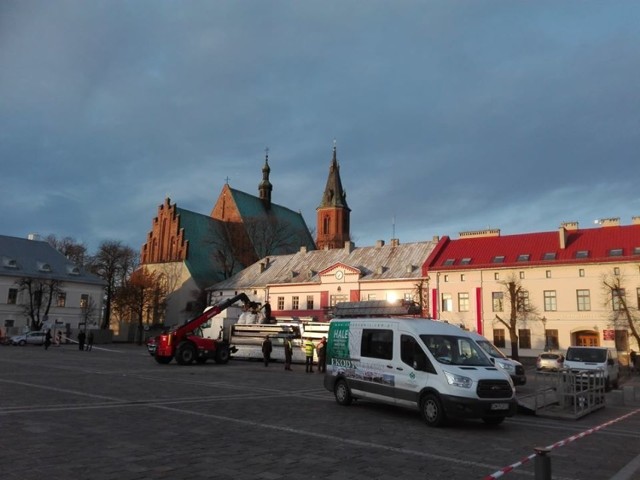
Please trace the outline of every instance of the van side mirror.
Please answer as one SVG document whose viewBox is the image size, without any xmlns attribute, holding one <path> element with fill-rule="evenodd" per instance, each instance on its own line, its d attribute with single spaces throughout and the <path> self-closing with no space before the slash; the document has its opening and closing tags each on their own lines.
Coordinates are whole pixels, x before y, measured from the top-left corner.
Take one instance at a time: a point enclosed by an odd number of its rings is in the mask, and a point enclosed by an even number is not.
<svg viewBox="0 0 640 480">
<path fill-rule="evenodd" d="M 607 364 L 611 366 L 613 366 L 615 364 L 614 359 L 610 358 L 607 360 Z"/>
<path fill-rule="evenodd" d="M 494 366 L 495 364 L 495 358 L 491 356 L 489 356 L 490 361 Z"/>
</svg>

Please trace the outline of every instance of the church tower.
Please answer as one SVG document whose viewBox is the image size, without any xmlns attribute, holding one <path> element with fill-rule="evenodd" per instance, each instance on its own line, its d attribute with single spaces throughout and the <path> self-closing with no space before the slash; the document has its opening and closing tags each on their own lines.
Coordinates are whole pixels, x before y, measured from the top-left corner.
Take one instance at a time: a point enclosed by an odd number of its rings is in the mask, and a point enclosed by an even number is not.
<svg viewBox="0 0 640 480">
<path fill-rule="evenodd" d="M 270 168 L 268 162 L 268 147 L 265 151 L 265 163 L 262 169 L 263 178 L 259 186 L 259 197 L 267 211 L 271 208 L 271 194 L 273 187 L 269 180 Z"/>
<path fill-rule="evenodd" d="M 350 209 L 347 204 L 346 199 L 346 194 L 343 189 L 339 172 L 339 165 L 337 161 L 336 145 L 334 140 L 333 155 L 326 185 L 320 205 L 316 208 L 317 214 L 317 230 L 316 249 L 324 249 L 343 248 L 346 242 L 350 240 Z"/>
</svg>

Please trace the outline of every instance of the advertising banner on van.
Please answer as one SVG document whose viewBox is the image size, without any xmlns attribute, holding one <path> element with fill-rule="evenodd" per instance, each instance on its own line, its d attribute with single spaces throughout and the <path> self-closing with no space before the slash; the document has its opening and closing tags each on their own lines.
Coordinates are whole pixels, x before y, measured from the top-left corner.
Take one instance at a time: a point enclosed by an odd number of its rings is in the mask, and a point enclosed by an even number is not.
<svg viewBox="0 0 640 480">
<path fill-rule="evenodd" d="M 348 359 L 350 358 L 349 337 L 349 322 L 338 322 L 334 321 L 331 326 L 330 333 L 328 340 L 328 353 L 330 357 L 335 358 Z"/>
</svg>

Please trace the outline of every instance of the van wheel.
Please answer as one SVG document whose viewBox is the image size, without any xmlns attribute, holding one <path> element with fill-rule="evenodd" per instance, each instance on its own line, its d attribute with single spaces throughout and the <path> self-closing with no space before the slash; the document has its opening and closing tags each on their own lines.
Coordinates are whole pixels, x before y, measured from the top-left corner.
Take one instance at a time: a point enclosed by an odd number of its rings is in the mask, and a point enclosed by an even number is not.
<svg viewBox="0 0 640 480">
<path fill-rule="evenodd" d="M 444 425 L 446 418 L 446 416 L 441 402 L 437 395 L 433 394 L 427 394 L 422 397 L 420 407 L 421 413 L 425 422 L 432 427 L 439 427 Z"/>
<path fill-rule="evenodd" d="M 352 397 L 349 389 L 345 380 L 338 380 L 335 385 L 334 392 L 335 398 L 338 404 L 345 406 L 349 406 L 352 402 L 353 398 Z"/>
<path fill-rule="evenodd" d="M 505 419 L 505 417 L 483 417 L 482 419 L 486 424 L 491 425 L 498 425 L 502 423 Z"/>
</svg>

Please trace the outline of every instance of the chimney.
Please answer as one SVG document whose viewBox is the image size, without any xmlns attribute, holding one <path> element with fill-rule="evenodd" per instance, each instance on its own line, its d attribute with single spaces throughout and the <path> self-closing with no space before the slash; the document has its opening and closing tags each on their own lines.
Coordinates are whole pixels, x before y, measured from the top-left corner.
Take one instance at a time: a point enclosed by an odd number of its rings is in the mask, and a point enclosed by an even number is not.
<svg viewBox="0 0 640 480">
<path fill-rule="evenodd" d="M 459 238 L 470 238 L 491 237 L 500 237 L 500 229 L 486 229 L 484 230 L 459 232 Z"/>
<path fill-rule="evenodd" d="M 620 218 L 618 217 L 613 217 L 611 218 L 607 218 L 599 219 L 598 222 L 602 227 L 605 227 L 620 226 Z"/>
<path fill-rule="evenodd" d="M 640 225 L 640 216 L 633 216 L 632 219 L 632 225 Z"/>
<path fill-rule="evenodd" d="M 376 243 L 376 247 L 379 248 L 384 246 L 385 244 L 384 240 L 377 240 Z"/>
<path fill-rule="evenodd" d="M 432 239 L 432 240 L 434 243 L 438 243 L 440 239 L 441 238 L 437 235 L 434 235 Z"/>
<path fill-rule="evenodd" d="M 578 229 L 578 222 L 562 222 L 559 228 L 559 243 L 560 249 L 565 249 L 567 244 L 568 236 L 568 231 L 574 231 Z"/>
<path fill-rule="evenodd" d="M 406 273 L 410 273 L 409 274 L 413 272 L 414 268 L 414 266 L 410 264 L 406 266 Z"/>
<path fill-rule="evenodd" d="M 354 248 L 355 247 L 354 242 L 348 241 L 346 241 L 344 245 L 344 249 L 349 253 L 353 252 Z"/>
<path fill-rule="evenodd" d="M 399 246 L 400 242 L 399 239 L 395 238 L 392 238 L 390 244 L 392 247 L 396 247 Z"/>
<path fill-rule="evenodd" d="M 303 245 L 303 246 L 300 247 L 300 253 L 307 253 L 307 247 Z"/>
</svg>

